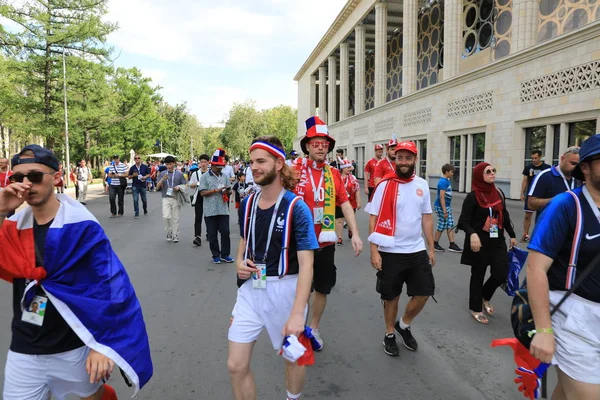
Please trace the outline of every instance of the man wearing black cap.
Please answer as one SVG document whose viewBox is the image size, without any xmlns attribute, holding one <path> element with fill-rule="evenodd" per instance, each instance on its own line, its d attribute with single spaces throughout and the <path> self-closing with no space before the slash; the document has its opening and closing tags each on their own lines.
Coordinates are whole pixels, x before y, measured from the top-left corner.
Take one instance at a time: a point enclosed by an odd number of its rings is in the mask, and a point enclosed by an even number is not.
<svg viewBox="0 0 600 400">
<path fill-rule="evenodd" d="M 290 153 L 290 159 L 286 160 L 286 165 L 291 166 L 289 167 L 293 166 L 296 161 L 297 157 L 298 159 L 298 155 L 297 151 L 293 150 Z"/>
<path fill-rule="evenodd" d="M 119 155 L 114 155 L 112 164 L 109 171 L 109 177 L 111 178 L 109 192 L 109 200 L 110 204 L 111 218 L 124 215 L 124 196 L 127 185 L 128 168 L 124 163 L 120 162 L 120 158 Z M 117 195 L 118 197 L 118 215 L 117 212 L 117 203 L 116 205 Z"/>
<path fill-rule="evenodd" d="M 597 334 L 600 330 L 600 266 L 591 263 L 600 250 L 600 133 L 592 136 L 583 143 L 579 151 L 580 160 L 572 173 L 573 178 L 585 181 L 585 186 L 560 194 L 547 204 L 537 223 L 530 242 L 527 273 L 529 299 L 535 322 L 535 328 L 530 350 L 533 356 L 545 363 L 554 363 L 557 367 L 558 383 L 553 394 L 553 399 L 600 399 L 600 338 Z M 551 316 L 550 312 L 562 299 L 568 288 L 574 288 L 573 292 Z M 590 274 L 575 288 L 573 284 L 580 274 L 591 268 Z"/>
</svg>

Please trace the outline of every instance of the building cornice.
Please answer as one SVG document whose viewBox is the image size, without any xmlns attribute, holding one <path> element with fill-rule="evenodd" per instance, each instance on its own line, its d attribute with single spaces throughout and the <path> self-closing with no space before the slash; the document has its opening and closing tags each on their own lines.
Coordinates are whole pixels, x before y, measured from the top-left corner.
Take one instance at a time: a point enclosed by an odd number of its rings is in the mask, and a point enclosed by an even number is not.
<svg viewBox="0 0 600 400">
<path fill-rule="evenodd" d="M 363 0 L 348 0 L 346 4 L 325 34 L 300 69 L 294 78 L 295 82 L 299 80 L 309 67 L 320 54 L 336 33 L 337 33 L 339 29 L 346 21 L 358 5 Z"/>
<path fill-rule="evenodd" d="M 342 121 L 329 125 L 330 128 L 340 128 L 366 117 L 371 116 L 414 101 L 425 98 L 431 95 L 435 92 L 451 89 L 468 83 L 481 78 L 492 75 L 503 70 L 527 63 L 548 55 L 580 44 L 589 40 L 600 37 L 600 21 L 596 21 L 572 32 L 561 35 L 548 41 L 508 56 L 502 59 L 477 69 L 441 82 L 397 99 L 376 108 L 373 108 L 362 113 L 348 118 Z"/>
</svg>

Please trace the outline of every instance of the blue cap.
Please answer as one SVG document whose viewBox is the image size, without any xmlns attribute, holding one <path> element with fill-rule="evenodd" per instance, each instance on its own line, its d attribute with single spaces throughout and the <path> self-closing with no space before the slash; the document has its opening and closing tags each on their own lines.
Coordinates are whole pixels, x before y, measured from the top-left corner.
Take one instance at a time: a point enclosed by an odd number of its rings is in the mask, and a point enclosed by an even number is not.
<svg viewBox="0 0 600 400">
<path fill-rule="evenodd" d="M 578 164 L 572 173 L 572 176 L 580 180 L 585 180 L 580 168 L 581 163 L 585 161 L 589 161 L 589 157 L 590 158 L 596 155 L 600 155 L 600 134 L 596 134 L 591 136 L 586 140 L 582 144 L 579 152 L 580 160 Z"/>
<path fill-rule="evenodd" d="M 298 155 L 297 151 L 293 150 L 289 153 L 291 154 L 289 155 L 296 156 Z"/>
<path fill-rule="evenodd" d="M 60 170 L 58 166 L 59 162 L 55 154 L 51 151 L 47 149 L 35 144 L 31 144 L 23 148 L 20 153 L 14 155 L 11 161 L 11 164 L 13 168 L 17 165 L 24 164 L 28 164 L 35 163 L 45 165 L 57 171 Z M 34 157 L 28 158 L 21 158 L 24 152 L 29 151 L 34 153 Z"/>
</svg>

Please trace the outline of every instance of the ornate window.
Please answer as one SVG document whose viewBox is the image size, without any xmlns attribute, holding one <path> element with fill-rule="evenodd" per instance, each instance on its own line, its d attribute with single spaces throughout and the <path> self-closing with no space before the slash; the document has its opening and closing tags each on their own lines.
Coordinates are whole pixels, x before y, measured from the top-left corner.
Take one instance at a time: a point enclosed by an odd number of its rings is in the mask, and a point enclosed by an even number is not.
<svg viewBox="0 0 600 400">
<path fill-rule="evenodd" d="M 424 10 L 418 17 L 417 67 L 417 90 L 425 88 L 438 82 L 438 76 L 440 64 L 440 56 L 443 38 L 443 29 L 442 25 L 443 17 L 443 4 L 435 2 L 430 8 Z"/>
<path fill-rule="evenodd" d="M 387 89 L 386 102 L 399 98 L 402 94 L 402 59 L 403 55 L 402 50 L 402 33 L 397 33 L 388 41 L 387 48 L 388 57 L 387 68 L 387 76 L 386 87 Z"/>
<path fill-rule="evenodd" d="M 495 44 L 494 29 L 494 21 L 495 7 L 494 0 L 469 0 L 464 3 L 463 12 L 463 50 L 462 57 L 466 58 L 480 51 L 493 46 Z"/>
<path fill-rule="evenodd" d="M 495 8 L 496 6 L 494 22 L 495 40 L 493 51 L 493 56 L 495 60 L 497 60 L 510 54 L 512 38 L 512 10 L 513 0 L 495 0 Z"/>
<path fill-rule="evenodd" d="M 368 110 L 374 108 L 375 79 L 375 55 L 371 54 L 366 57 L 365 64 L 365 110 Z"/>
<path fill-rule="evenodd" d="M 594 21 L 600 19 L 600 3 L 596 0 L 540 0 L 539 5 L 539 21 L 537 37 L 537 42 L 542 42 L 585 25 Z"/>
</svg>

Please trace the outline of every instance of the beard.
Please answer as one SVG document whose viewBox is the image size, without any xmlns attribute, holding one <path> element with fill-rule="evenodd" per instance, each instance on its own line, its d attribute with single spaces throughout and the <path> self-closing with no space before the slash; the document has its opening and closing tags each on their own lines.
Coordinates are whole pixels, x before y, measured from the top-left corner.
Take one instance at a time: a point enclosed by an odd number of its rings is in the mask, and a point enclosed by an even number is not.
<svg viewBox="0 0 600 400">
<path fill-rule="evenodd" d="M 260 178 L 256 180 L 255 179 L 255 183 L 261 186 L 266 186 L 274 182 L 277 176 L 277 172 L 276 168 L 273 168 L 272 170 L 266 173 Z"/>
<path fill-rule="evenodd" d="M 406 165 L 397 165 L 396 163 L 396 174 L 399 178 L 403 179 L 407 179 L 412 177 L 414 175 L 415 167 L 415 163 L 408 165 L 408 171 L 403 173 L 402 168 L 406 168 Z"/>
</svg>

